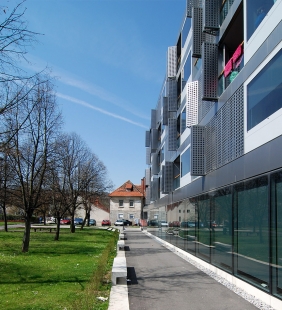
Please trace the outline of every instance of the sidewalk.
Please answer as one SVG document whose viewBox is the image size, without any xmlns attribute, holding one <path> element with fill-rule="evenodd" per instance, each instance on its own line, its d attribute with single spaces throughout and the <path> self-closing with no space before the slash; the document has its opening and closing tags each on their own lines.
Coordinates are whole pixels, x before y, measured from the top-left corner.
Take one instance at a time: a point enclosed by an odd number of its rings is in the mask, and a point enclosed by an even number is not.
<svg viewBox="0 0 282 310">
<path fill-rule="evenodd" d="M 119 285 L 113 288 L 111 292 L 110 305 L 109 310 L 127 309 L 134 310 L 170 310 L 174 308 L 200 310 L 205 309 L 212 310 L 245 309 L 243 310 L 259 309 L 253 304 L 252 304 L 224 286 L 182 258 L 172 252 L 155 239 L 148 236 L 146 232 L 139 231 L 141 230 L 126 228 L 126 249 L 125 253 L 126 257 L 128 274 L 128 285 Z M 259 307 L 261 309 L 272 309 L 266 305 L 266 308 Z"/>
</svg>

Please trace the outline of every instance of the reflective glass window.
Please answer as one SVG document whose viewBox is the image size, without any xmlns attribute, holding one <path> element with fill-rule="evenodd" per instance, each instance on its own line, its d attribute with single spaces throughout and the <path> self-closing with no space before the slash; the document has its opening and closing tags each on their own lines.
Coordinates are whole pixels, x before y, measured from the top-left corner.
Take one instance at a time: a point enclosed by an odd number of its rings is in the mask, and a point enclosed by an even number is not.
<svg viewBox="0 0 282 310">
<path fill-rule="evenodd" d="M 234 224 L 234 235 L 235 239 L 234 246 L 235 257 L 234 258 L 235 268 L 234 272 L 238 276 L 258 287 L 265 290 L 269 290 L 269 234 L 268 211 L 268 181 L 267 177 L 262 177 L 235 186 L 234 200 L 236 209 L 236 216 Z"/>
<path fill-rule="evenodd" d="M 191 18 L 188 18 L 188 16 L 185 20 L 185 21 L 182 31 L 182 47 L 184 47 L 185 43 L 191 27 Z"/>
<path fill-rule="evenodd" d="M 271 227 L 272 243 L 271 241 L 272 253 L 272 282 L 273 294 L 278 296 L 282 299 L 282 172 L 274 174 L 271 178 L 271 212 L 272 216 Z"/>
<path fill-rule="evenodd" d="M 247 10 L 247 39 L 249 39 L 256 29 L 260 24 L 271 8 L 276 1 L 277 0 L 248 0 L 247 2 L 246 0 Z"/>
<path fill-rule="evenodd" d="M 225 189 L 222 189 L 212 193 L 211 195 L 212 199 L 211 226 L 212 232 L 211 236 L 212 240 L 212 263 L 218 267 L 232 273 L 232 237 L 233 233 L 232 224 L 232 196 L 230 187 Z"/>
<path fill-rule="evenodd" d="M 197 209 L 196 209 L 198 216 L 196 231 L 197 244 L 196 255 L 205 260 L 209 262 L 210 260 L 211 235 L 212 230 L 215 229 L 211 226 L 210 205 L 210 200 L 208 196 L 207 195 L 203 195 L 198 198 L 197 205 Z"/>
<path fill-rule="evenodd" d="M 182 177 L 188 173 L 190 172 L 190 148 L 188 148 L 181 156 L 181 177 Z"/>
<path fill-rule="evenodd" d="M 282 51 L 280 50 L 271 60 L 247 86 L 247 130 L 249 130 L 261 122 L 282 107 L 282 103 L 281 99 L 282 93 Z"/>
</svg>

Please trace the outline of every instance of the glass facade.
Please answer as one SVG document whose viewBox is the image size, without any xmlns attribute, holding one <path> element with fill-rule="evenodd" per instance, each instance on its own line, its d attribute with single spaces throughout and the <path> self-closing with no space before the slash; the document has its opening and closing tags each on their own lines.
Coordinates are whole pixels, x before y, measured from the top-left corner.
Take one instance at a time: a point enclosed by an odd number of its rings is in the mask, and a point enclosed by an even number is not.
<svg viewBox="0 0 282 310">
<path fill-rule="evenodd" d="M 188 173 L 190 172 L 190 154 L 191 152 L 189 147 L 181 156 L 181 177 L 182 177 Z"/>
<path fill-rule="evenodd" d="M 217 267 L 251 284 L 264 291 L 282 299 L 282 170 L 268 174 L 201 195 L 197 197 L 189 198 L 161 209 L 162 215 L 166 214 L 169 227 L 160 229 L 152 227 L 147 228 L 151 233 Z"/>
<path fill-rule="evenodd" d="M 255 77 L 247 86 L 247 130 L 251 129 L 258 124 L 282 107 L 282 103 L 281 99 L 282 93 L 282 77 L 281 73 L 282 67 L 282 51 L 280 50 L 271 60 Z"/>
<path fill-rule="evenodd" d="M 247 39 L 249 39 L 260 24 L 271 8 L 276 1 L 277 0 L 248 0 L 246 1 L 247 11 Z"/>
</svg>

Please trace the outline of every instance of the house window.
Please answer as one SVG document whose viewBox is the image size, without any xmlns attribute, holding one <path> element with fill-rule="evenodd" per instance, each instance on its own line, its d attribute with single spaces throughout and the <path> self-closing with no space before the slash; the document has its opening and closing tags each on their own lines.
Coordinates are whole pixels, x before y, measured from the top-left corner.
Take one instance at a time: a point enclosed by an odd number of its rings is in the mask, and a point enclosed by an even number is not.
<svg viewBox="0 0 282 310">
<path fill-rule="evenodd" d="M 118 216 L 119 219 L 123 219 L 124 217 L 123 213 L 119 213 Z"/>
<path fill-rule="evenodd" d="M 123 200 L 119 200 L 119 207 L 123 207 Z"/>
<path fill-rule="evenodd" d="M 129 217 L 129 219 L 134 219 L 134 214 L 130 214 Z"/>
<path fill-rule="evenodd" d="M 282 91 L 282 78 L 281 74 L 282 58 L 282 51 L 280 50 L 271 60 L 247 86 L 247 130 L 251 129 L 278 110 L 282 108 L 282 103 L 281 99 Z"/>
<path fill-rule="evenodd" d="M 129 203 L 130 207 L 134 207 L 134 200 L 130 200 Z"/>
</svg>

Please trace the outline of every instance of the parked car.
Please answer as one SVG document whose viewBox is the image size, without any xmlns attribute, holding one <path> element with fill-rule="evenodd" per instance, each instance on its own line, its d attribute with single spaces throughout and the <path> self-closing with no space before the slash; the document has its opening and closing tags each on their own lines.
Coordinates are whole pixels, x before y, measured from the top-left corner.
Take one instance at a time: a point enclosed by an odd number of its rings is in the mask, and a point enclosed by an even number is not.
<svg viewBox="0 0 282 310">
<path fill-rule="evenodd" d="M 74 221 L 74 225 L 82 225 L 83 221 L 83 219 L 81 218 L 75 218 Z"/>
<path fill-rule="evenodd" d="M 101 225 L 104 226 L 111 226 L 111 224 L 110 220 L 102 220 Z"/>
<path fill-rule="evenodd" d="M 180 222 L 178 221 L 174 221 L 169 223 L 169 227 L 180 227 Z"/>
<path fill-rule="evenodd" d="M 149 220 L 148 222 L 148 226 L 158 226 L 158 221 L 156 220 Z"/>
<path fill-rule="evenodd" d="M 132 222 L 128 220 L 124 219 L 119 219 L 113 224 L 116 226 L 131 226 L 132 224 Z"/>
<path fill-rule="evenodd" d="M 162 220 L 163 221 L 159 221 L 159 227 L 168 227 L 168 223 L 166 221 Z"/>
<path fill-rule="evenodd" d="M 89 225 L 94 226 L 96 226 L 96 220 L 94 219 L 90 219 L 89 221 Z"/>
<path fill-rule="evenodd" d="M 46 220 L 46 224 L 55 224 L 56 222 L 54 217 L 47 217 Z M 42 224 L 42 221 L 41 222 Z"/>
<path fill-rule="evenodd" d="M 66 219 L 62 219 L 60 220 L 60 224 L 66 225 L 71 223 L 71 220 L 67 218 Z"/>
</svg>

